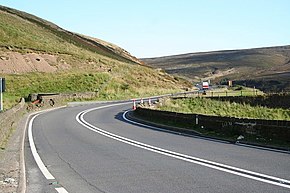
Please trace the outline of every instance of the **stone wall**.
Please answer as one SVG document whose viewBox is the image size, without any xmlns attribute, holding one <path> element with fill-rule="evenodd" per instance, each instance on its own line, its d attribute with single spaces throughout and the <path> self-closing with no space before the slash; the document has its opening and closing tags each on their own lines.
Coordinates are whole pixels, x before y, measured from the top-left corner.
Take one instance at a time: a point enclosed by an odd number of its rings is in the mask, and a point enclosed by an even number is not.
<svg viewBox="0 0 290 193">
<path fill-rule="evenodd" d="M 142 117 L 147 120 L 159 119 L 160 120 L 169 120 L 174 123 L 178 125 L 182 125 L 193 128 L 199 127 L 209 131 L 216 131 L 225 134 L 229 136 L 237 136 L 241 135 L 245 136 L 249 136 L 253 138 L 263 138 L 269 140 L 277 140 L 282 141 L 288 143 L 290 142 L 290 121 L 271 120 L 251 119 L 247 119 L 228 117 L 209 116 L 205 115 L 195 114 L 187 114 L 155 110 L 143 108 L 138 107 L 134 112 L 138 117 Z"/>
<path fill-rule="evenodd" d="M 42 97 L 44 101 L 45 102 L 50 101 L 48 100 L 52 99 L 56 102 L 59 102 L 67 100 L 80 99 L 90 99 L 95 98 L 98 96 L 98 92 L 80 92 L 78 93 L 33 93 L 28 96 L 26 100 L 28 102 L 34 101 L 38 99 L 40 98 L 38 97 Z"/>
<path fill-rule="evenodd" d="M 54 93 L 48 93 L 32 94 L 27 97 L 28 106 L 32 106 L 32 109 L 28 109 L 27 104 L 25 104 L 25 100 L 23 97 L 20 102 L 20 103 L 15 106 L 12 108 L 4 112 L 0 113 L 0 148 L 2 147 L 7 140 L 9 136 L 16 127 L 18 122 L 25 113 L 42 109 L 51 108 L 50 100 L 52 99 L 55 103 L 54 106 L 60 106 L 64 104 L 66 100 L 81 99 L 89 99 L 94 98 L 96 97 L 98 93 L 96 92 L 86 92 L 82 93 L 66 93 L 62 94 Z M 37 100 L 40 96 L 43 98 L 44 104 L 43 106 L 38 108 L 36 105 L 31 105 L 31 102 L 28 102 L 28 101 L 32 101 Z"/>
<path fill-rule="evenodd" d="M 19 104 L 18 104 L 12 108 L 4 112 L 0 113 L 0 146 L 3 147 L 4 143 L 5 143 L 9 136 L 16 127 L 17 125 L 17 123 L 26 112 L 26 107 L 24 98 L 22 98 Z"/>
<path fill-rule="evenodd" d="M 80 93 L 63 93 L 58 96 L 62 99 L 69 99 L 67 100 L 76 99 L 89 99 L 96 98 L 98 96 L 98 92 L 84 92 Z"/>
</svg>

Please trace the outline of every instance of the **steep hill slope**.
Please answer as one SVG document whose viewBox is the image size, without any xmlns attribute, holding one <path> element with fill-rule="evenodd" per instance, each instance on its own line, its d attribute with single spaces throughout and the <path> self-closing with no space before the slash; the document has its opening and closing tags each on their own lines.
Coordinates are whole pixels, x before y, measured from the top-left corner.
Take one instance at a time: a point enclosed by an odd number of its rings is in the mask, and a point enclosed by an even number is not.
<svg viewBox="0 0 290 193">
<path fill-rule="evenodd" d="M 49 22 L 32 15 L 6 7 L 0 6 L 0 77 L 5 77 L 7 81 L 7 90 L 5 99 L 13 98 L 21 96 L 26 96 L 31 93 L 38 92 L 98 92 L 98 97 L 106 99 L 115 99 L 125 98 L 178 91 L 190 85 L 186 82 L 167 74 L 143 65 L 140 61 L 123 49 L 113 44 L 97 39 L 67 31 Z"/>
<path fill-rule="evenodd" d="M 2 30 L 2 35 L 1 42 L 5 44 L 5 43 L 9 43 L 9 45 L 17 47 L 35 49 L 39 51 L 52 51 L 54 52 L 63 51 L 62 47 L 58 44 L 51 44 L 51 42 L 40 41 L 48 37 L 44 36 L 41 37 L 41 33 L 36 32 L 37 28 L 43 28 L 39 31 L 44 31 L 59 38 L 60 42 L 53 42 L 56 43 L 61 43 L 63 42 L 73 44 L 86 50 L 98 53 L 105 56 L 122 61 L 129 62 L 140 63 L 140 61 L 131 55 L 127 52 L 119 52 L 124 49 L 122 49 L 117 46 L 108 46 L 112 44 L 102 41 L 95 41 L 94 39 L 78 34 L 67 31 L 56 25 L 52 23 L 32 15 L 17 10 L 2 6 L 0 6 L 1 16 L 3 20 L 1 26 Z M 28 23 L 36 25 L 31 30 L 27 27 L 33 27 Z M 11 14 L 15 17 L 17 16 L 18 18 L 11 18 Z M 3 25 L 8 21 L 10 25 Z M 28 34 L 24 32 L 33 32 L 32 34 Z M 26 27 L 27 29 L 23 31 L 23 27 Z M 12 37 L 15 38 L 17 39 L 12 39 Z M 22 20 L 21 22 L 20 17 Z"/>
<path fill-rule="evenodd" d="M 141 59 L 146 63 L 156 68 L 161 68 L 170 74 L 173 74 L 185 77 L 191 81 L 198 82 L 202 79 L 210 79 L 215 82 L 218 83 L 228 80 L 234 80 L 234 82 L 241 84 L 245 84 L 248 86 L 255 86 L 265 91 L 279 91 L 286 90 L 290 91 L 290 46 L 281 46 L 279 47 L 274 47 L 251 49 L 222 51 L 187 54 L 154 58 Z"/>
</svg>

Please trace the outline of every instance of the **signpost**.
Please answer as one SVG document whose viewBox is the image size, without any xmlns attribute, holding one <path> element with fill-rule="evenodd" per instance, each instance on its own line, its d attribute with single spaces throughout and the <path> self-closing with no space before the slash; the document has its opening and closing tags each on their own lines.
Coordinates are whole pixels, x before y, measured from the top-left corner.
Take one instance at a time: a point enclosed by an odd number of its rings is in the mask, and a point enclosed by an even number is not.
<svg viewBox="0 0 290 193">
<path fill-rule="evenodd" d="M 3 111 L 3 92 L 5 92 L 5 78 L 0 77 L 0 111 Z"/>
</svg>

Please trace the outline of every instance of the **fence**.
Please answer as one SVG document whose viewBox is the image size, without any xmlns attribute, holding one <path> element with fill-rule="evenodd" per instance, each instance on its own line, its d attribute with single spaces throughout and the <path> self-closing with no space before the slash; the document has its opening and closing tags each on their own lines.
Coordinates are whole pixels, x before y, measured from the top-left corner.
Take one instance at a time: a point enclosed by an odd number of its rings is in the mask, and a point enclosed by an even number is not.
<svg viewBox="0 0 290 193">
<path fill-rule="evenodd" d="M 238 96 L 258 96 L 262 93 L 255 89 L 251 90 L 245 90 L 227 91 L 221 91 L 207 90 L 195 91 L 180 93 L 172 94 L 171 96 L 175 98 L 193 97 L 228 97 L 233 96 L 231 97 Z"/>
<path fill-rule="evenodd" d="M 290 141 L 290 121 L 274 120 L 246 119 L 241 118 L 225 117 L 210 116 L 197 114 L 187 114 L 171 112 L 161 111 L 143 108 L 138 107 L 134 112 L 134 114 L 147 120 L 159 119 L 160 120 L 169 120 L 177 124 L 184 125 L 184 126 L 193 128 L 197 127 L 201 127 L 206 130 L 211 131 L 215 131 L 224 134 L 228 136 L 240 135 L 266 139 L 269 140 L 277 140 L 289 143 Z"/>
</svg>

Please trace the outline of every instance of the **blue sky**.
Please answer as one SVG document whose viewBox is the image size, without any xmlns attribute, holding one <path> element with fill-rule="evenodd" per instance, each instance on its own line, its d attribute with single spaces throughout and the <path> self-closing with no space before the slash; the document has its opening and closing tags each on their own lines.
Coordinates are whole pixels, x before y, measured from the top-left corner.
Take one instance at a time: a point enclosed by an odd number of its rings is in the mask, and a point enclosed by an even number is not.
<svg viewBox="0 0 290 193">
<path fill-rule="evenodd" d="M 1 5 L 10 7 L 30 13 L 52 22 L 68 30 L 99 38 L 111 42 L 120 46 L 139 58 L 180 54 L 194 52 L 261 47 L 285 45 L 290 45 L 290 0 L 81 0 L 51 0 L 47 1 L 37 0 L 1 0 Z"/>
</svg>

